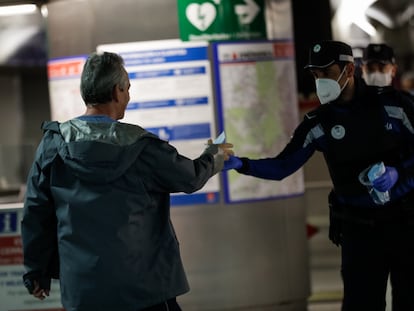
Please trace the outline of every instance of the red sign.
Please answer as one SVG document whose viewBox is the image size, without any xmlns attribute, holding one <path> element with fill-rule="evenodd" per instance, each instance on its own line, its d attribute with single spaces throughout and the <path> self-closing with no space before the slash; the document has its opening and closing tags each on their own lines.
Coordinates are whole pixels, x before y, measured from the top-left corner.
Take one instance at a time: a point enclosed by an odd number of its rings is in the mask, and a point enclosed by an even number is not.
<svg viewBox="0 0 414 311">
<path fill-rule="evenodd" d="M 280 42 L 273 44 L 273 48 L 274 54 L 277 58 L 292 58 L 294 55 L 294 47 L 292 43 L 293 42 Z"/>
<path fill-rule="evenodd" d="M 80 76 L 84 66 L 85 60 L 83 59 L 75 60 L 75 59 L 70 61 L 66 60 L 59 62 L 49 62 L 48 67 L 48 75 L 49 79 L 58 78 L 65 78 L 73 76 Z"/>
<path fill-rule="evenodd" d="M 2 236 L 0 239 L 0 265 L 14 265 L 23 264 L 23 254 L 21 236 Z"/>
</svg>

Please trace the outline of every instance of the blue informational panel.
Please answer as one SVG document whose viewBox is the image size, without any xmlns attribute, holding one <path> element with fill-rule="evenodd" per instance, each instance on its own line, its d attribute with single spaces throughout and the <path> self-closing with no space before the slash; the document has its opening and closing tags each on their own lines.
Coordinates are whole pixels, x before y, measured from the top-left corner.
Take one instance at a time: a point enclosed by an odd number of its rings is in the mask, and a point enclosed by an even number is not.
<svg viewBox="0 0 414 311">
<path fill-rule="evenodd" d="M 213 138 L 217 135 L 215 121 L 212 84 L 211 65 L 208 55 L 208 42 L 185 42 L 175 40 L 166 40 L 102 45 L 97 47 L 98 52 L 106 51 L 115 52 L 122 56 L 131 82 L 130 99 L 125 116 L 121 121 L 136 124 L 152 132 L 175 146 L 180 153 L 190 158 L 196 158 L 202 153 L 209 138 Z M 171 205 L 210 204 L 219 202 L 220 179 L 215 175 L 199 192 L 192 194 L 172 194 Z"/>
<path fill-rule="evenodd" d="M 1 235 L 12 234 L 17 234 L 19 229 L 18 224 L 18 215 L 17 211 L 9 211 L 11 212 L 6 212 L 0 213 L 0 233 Z"/>
<path fill-rule="evenodd" d="M 51 290 L 50 296 L 41 301 L 29 294 L 27 290 L 24 286 L 22 277 L 25 272 L 23 264 L 23 253 L 21 235 L 21 228 L 20 224 L 23 213 L 20 202 L 19 204 L 6 204 L 0 206 L 0 311 L 7 311 L 17 310 L 22 311 L 29 311 L 33 310 L 40 311 L 64 311 L 60 301 L 60 292 L 58 280 L 53 280 Z"/>
<path fill-rule="evenodd" d="M 285 146 L 298 122 L 298 109 L 293 40 L 278 40 L 277 41 L 243 42 L 233 42 L 217 43 L 213 45 L 214 55 L 215 76 L 217 94 L 220 130 L 225 130 L 228 141 L 234 144 L 236 155 L 257 158 L 273 157 Z M 232 170 L 224 174 L 224 185 L 225 199 L 227 203 L 242 202 L 292 196 L 303 193 L 304 189 L 303 175 L 301 170 L 281 182 L 264 180 L 240 174 Z"/>
</svg>

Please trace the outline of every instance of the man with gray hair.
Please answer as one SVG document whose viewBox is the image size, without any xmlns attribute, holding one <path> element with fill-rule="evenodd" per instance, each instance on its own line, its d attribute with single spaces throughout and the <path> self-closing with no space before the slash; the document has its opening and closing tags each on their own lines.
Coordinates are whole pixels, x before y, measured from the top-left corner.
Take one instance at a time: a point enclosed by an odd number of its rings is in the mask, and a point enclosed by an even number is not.
<svg viewBox="0 0 414 311">
<path fill-rule="evenodd" d="M 46 121 L 42 126 L 44 133 L 27 180 L 27 187 L 22 224 L 22 234 L 25 270 L 24 282 L 30 293 L 41 300 L 49 295 L 51 278 L 60 278 L 62 304 L 67 311 L 96 311 L 181 310 L 176 301 L 176 297 L 187 292 L 189 288 L 180 255 L 178 243 L 170 217 L 170 193 L 179 192 L 191 193 L 201 189 L 211 177 L 222 169 L 224 160 L 232 153 L 230 143 L 214 144 L 210 140 L 204 152 L 197 158 L 192 160 L 180 154 L 173 146 L 138 126 L 117 121 L 123 118 L 129 99 L 130 82 L 121 57 L 117 54 L 105 52 L 101 54 L 92 54 L 85 63 L 81 78 L 81 94 L 86 106 L 86 114 L 62 123 Z"/>
</svg>

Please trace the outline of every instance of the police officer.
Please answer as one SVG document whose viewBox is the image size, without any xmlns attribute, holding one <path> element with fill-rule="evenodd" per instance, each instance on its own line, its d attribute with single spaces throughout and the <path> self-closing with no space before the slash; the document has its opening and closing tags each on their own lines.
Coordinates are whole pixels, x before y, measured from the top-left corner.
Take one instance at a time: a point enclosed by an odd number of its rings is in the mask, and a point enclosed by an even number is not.
<svg viewBox="0 0 414 311">
<path fill-rule="evenodd" d="M 340 224 L 336 242 L 341 245 L 342 259 L 341 270 L 344 288 L 342 311 L 385 311 L 385 297 L 388 275 L 391 279 L 394 311 L 414 310 L 414 151 L 414 105 L 410 98 L 391 88 L 385 89 L 366 85 L 362 79 L 354 76 L 355 68 L 352 50 L 349 45 L 338 41 L 321 41 L 310 47 L 308 68 L 315 78 L 316 90 L 321 106 L 307 114 L 296 129 L 290 141 L 279 154 L 271 158 L 251 159 L 243 157 L 232 156 L 225 163 L 224 170 L 236 169 L 239 173 L 265 179 L 281 180 L 293 173 L 305 164 L 315 151 L 323 152 L 334 187 L 330 202 L 334 202 L 336 213 L 335 218 Z M 384 162 L 386 171 L 371 183 L 375 190 L 389 193 L 391 199 L 383 204 L 376 203 L 366 187 L 359 180 L 359 174 L 368 167 L 378 162 Z"/>
<path fill-rule="evenodd" d="M 380 44 L 370 44 L 363 50 L 362 67 L 361 65 L 363 79 L 365 80 L 366 84 L 374 86 L 382 87 L 391 86 L 394 78 L 395 78 L 397 70 L 397 66 L 395 60 L 394 52 L 392 48 L 386 44 L 382 43 Z"/>
</svg>

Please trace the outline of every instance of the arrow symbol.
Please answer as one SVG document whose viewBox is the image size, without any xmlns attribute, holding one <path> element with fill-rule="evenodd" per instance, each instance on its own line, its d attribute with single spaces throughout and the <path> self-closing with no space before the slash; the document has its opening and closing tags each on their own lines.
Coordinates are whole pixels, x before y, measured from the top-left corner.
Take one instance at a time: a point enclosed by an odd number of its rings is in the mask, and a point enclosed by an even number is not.
<svg viewBox="0 0 414 311">
<path fill-rule="evenodd" d="M 254 0 L 244 0 L 245 4 L 243 5 L 236 5 L 235 8 L 235 12 L 239 17 L 241 25 L 242 24 L 250 24 L 255 18 L 259 12 L 260 11 L 260 7 L 258 6 Z"/>
</svg>

